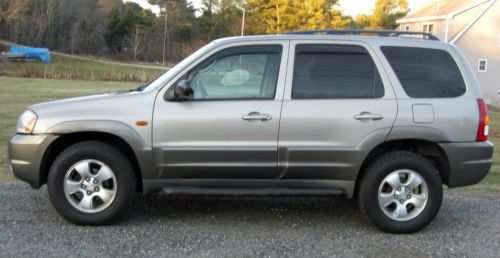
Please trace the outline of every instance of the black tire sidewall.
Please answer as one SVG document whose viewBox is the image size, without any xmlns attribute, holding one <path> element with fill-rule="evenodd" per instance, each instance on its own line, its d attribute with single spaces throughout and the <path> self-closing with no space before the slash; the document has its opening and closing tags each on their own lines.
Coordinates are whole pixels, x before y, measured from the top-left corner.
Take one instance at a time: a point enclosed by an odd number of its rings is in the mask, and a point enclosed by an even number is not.
<svg viewBox="0 0 500 258">
<path fill-rule="evenodd" d="M 132 203 L 136 191 L 135 187 L 136 185 L 132 166 L 124 154 L 111 145 L 99 142 L 82 142 L 69 147 L 58 156 L 53 163 L 49 172 L 47 183 L 49 196 L 51 202 L 57 211 L 64 217 L 70 221 L 79 224 L 97 225 L 102 224 L 107 224 L 113 222 L 124 209 Z M 64 192 L 63 184 L 66 173 L 72 166 L 78 162 L 87 159 L 92 159 L 100 161 L 109 166 L 114 173 L 117 184 L 117 193 L 112 203 L 104 210 L 97 213 L 85 213 L 78 210 L 71 205 L 67 199 Z"/>
<path fill-rule="evenodd" d="M 383 156 L 376 160 L 368 169 L 360 189 L 360 204 L 364 212 L 372 221 L 375 225 L 384 230 L 393 233 L 410 233 L 418 231 L 429 224 L 436 216 L 440 208 L 442 200 L 442 184 L 441 179 L 437 171 L 430 162 L 423 157 L 413 153 L 407 152 L 394 152 Z M 401 169 L 408 169 L 417 172 L 426 182 L 428 189 L 428 199 L 424 210 L 416 217 L 407 221 L 397 221 L 390 218 L 383 212 L 378 203 L 378 190 L 383 179 L 390 173 Z"/>
</svg>

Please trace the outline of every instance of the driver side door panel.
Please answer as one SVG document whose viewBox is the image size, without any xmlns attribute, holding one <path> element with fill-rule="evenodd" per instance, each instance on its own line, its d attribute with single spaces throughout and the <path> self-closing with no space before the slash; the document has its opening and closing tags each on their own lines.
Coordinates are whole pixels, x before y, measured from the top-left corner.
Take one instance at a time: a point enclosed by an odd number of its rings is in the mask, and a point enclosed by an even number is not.
<svg viewBox="0 0 500 258">
<path fill-rule="evenodd" d="M 159 172 L 158 178 L 163 179 L 273 179 L 277 178 L 278 134 L 287 57 L 288 41 L 271 41 L 249 46 L 222 47 L 209 57 L 189 68 L 170 85 L 161 90 L 156 100 L 153 121 L 154 160 Z M 166 90 L 181 79 L 189 79 L 194 91 L 192 98 L 186 101 L 165 101 L 162 97 Z"/>
</svg>

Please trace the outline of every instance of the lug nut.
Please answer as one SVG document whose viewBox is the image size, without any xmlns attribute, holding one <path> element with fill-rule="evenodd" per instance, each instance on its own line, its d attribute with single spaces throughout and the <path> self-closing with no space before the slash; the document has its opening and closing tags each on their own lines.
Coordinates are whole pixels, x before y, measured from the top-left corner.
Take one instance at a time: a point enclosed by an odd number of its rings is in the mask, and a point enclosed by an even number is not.
<svg viewBox="0 0 500 258">
<path fill-rule="evenodd" d="M 97 184 L 99 181 L 96 179 L 94 179 L 94 183 Z"/>
<path fill-rule="evenodd" d="M 406 198 L 409 199 L 412 197 L 409 195 L 407 195 Z"/>
<path fill-rule="evenodd" d="M 400 203 L 403 204 L 404 202 L 403 198 L 402 200 L 401 198 Z"/>
<path fill-rule="evenodd" d="M 398 195 L 396 194 L 394 194 L 394 198 L 397 199 L 398 197 Z"/>
<path fill-rule="evenodd" d="M 408 187 L 405 187 L 405 191 L 408 192 L 409 191 Z"/>
<path fill-rule="evenodd" d="M 85 189 L 87 187 L 85 186 L 87 185 L 83 184 L 82 183 L 81 188 Z"/>
<path fill-rule="evenodd" d="M 399 187 L 398 186 L 397 191 L 401 191 L 401 187 Z"/>
<path fill-rule="evenodd" d="M 91 180 L 89 179 L 91 178 L 87 177 L 84 179 L 88 182 Z"/>
<path fill-rule="evenodd" d="M 96 186 L 94 189 L 95 192 L 98 192 L 99 190 L 98 186 L 97 188 Z"/>
<path fill-rule="evenodd" d="M 90 191 L 87 191 L 87 194 L 90 195 L 92 194 L 92 191 L 88 190 Z"/>
</svg>

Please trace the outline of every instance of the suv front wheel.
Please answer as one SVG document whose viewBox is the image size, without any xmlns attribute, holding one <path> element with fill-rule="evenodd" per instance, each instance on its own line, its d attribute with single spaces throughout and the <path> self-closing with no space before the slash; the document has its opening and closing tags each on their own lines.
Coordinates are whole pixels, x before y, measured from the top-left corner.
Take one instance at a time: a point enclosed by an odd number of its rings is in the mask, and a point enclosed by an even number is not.
<svg viewBox="0 0 500 258">
<path fill-rule="evenodd" d="M 135 177 L 132 166 L 126 156 L 119 150 L 113 146 L 106 143 L 94 141 L 88 141 L 75 144 L 69 147 L 59 154 L 53 163 L 49 172 L 47 183 L 50 200 L 57 211 L 68 220 L 78 224 L 98 225 L 110 223 L 122 213 L 133 201 L 136 191 Z"/>
<path fill-rule="evenodd" d="M 388 232 L 395 233 L 410 233 L 418 231 L 430 223 L 436 216 L 440 208 L 443 196 L 441 179 L 437 171 L 431 163 L 426 158 L 411 152 L 399 151 L 385 154 L 376 159 L 366 170 L 360 182 L 358 197 L 360 206 L 362 210 L 376 226 Z"/>
</svg>

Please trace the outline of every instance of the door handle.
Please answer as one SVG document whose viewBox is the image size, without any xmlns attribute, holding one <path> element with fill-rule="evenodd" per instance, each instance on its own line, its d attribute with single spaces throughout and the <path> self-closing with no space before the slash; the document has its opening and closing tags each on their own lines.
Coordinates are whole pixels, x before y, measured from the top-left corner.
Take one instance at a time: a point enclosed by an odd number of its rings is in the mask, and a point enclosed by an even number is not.
<svg viewBox="0 0 500 258">
<path fill-rule="evenodd" d="M 272 116 L 267 114 L 262 114 L 258 112 L 250 112 L 250 113 L 241 117 L 243 120 L 250 121 L 268 121 L 272 119 Z"/>
<path fill-rule="evenodd" d="M 368 120 L 372 120 L 377 121 L 375 120 L 380 120 L 384 117 L 382 115 L 378 114 L 373 114 L 370 112 L 368 112 L 364 111 L 366 112 L 362 112 L 359 114 L 354 116 L 354 119 L 364 121 Z"/>
</svg>

